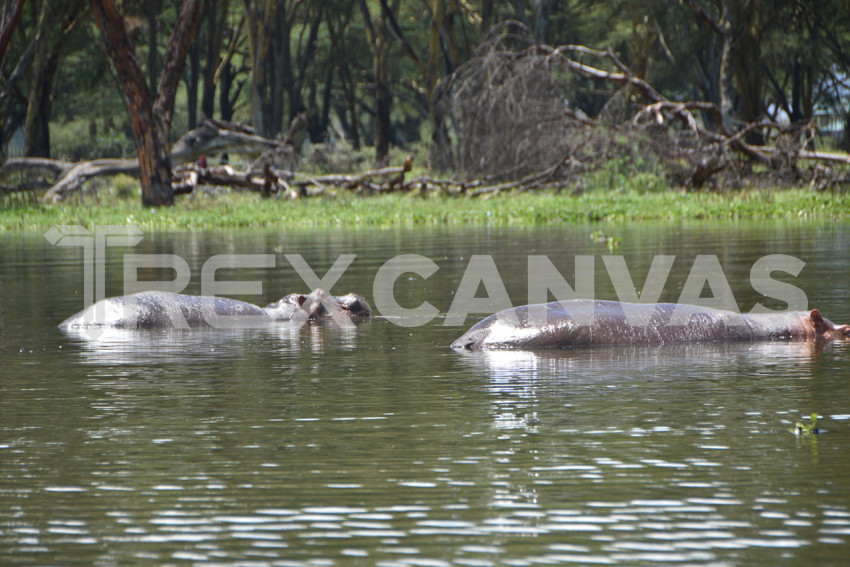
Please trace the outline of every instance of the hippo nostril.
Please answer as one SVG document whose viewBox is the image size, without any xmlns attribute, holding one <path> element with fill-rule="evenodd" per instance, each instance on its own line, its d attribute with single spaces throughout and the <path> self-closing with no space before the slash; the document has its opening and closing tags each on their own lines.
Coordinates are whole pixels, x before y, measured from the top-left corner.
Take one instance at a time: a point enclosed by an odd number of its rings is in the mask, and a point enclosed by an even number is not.
<svg viewBox="0 0 850 567">
<path fill-rule="evenodd" d="M 451 348 L 455 350 L 473 350 L 476 344 L 474 339 L 462 340 L 460 339 L 451 344 Z"/>
<path fill-rule="evenodd" d="M 341 307 L 345 310 L 354 315 L 358 315 L 363 313 L 365 311 L 362 304 L 356 301 L 345 304 L 341 304 Z"/>
</svg>

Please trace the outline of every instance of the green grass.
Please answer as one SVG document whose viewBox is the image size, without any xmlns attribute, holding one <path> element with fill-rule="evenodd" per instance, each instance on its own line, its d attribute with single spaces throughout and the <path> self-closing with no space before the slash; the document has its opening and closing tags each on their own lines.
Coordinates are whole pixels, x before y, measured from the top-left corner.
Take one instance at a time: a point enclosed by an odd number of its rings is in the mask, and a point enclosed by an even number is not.
<svg viewBox="0 0 850 567">
<path fill-rule="evenodd" d="M 179 230 L 265 227 L 270 228 L 379 227 L 455 225 L 504 225 L 527 226 L 571 223 L 645 220 L 744 219 L 779 219 L 802 218 L 831 220 L 850 218 L 850 193 L 813 192 L 805 189 L 747 190 L 731 193 L 684 193 L 672 190 L 649 192 L 625 191 L 594 191 L 575 196 L 564 193 L 506 194 L 487 199 L 464 197 L 420 197 L 400 194 L 363 197 L 310 198 L 294 201 L 279 199 L 262 199 L 255 194 L 199 195 L 180 197 L 173 208 L 142 209 L 135 191 L 123 198 L 114 194 L 106 198 L 52 206 L 29 203 L 6 203 L 0 206 L 0 231 L 42 230 L 58 224 L 77 224 L 85 226 L 132 223 L 148 230 Z"/>
</svg>

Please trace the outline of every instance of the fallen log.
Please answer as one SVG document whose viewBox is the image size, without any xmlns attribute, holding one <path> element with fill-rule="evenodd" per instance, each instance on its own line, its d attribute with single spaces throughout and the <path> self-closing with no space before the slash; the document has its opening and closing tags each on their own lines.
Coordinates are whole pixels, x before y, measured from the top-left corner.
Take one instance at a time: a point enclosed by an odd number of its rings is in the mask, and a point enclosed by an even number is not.
<svg viewBox="0 0 850 567">
<path fill-rule="evenodd" d="M 261 172 L 249 167 L 241 172 L 229 166 L 202 167 L 196 163 L 186 164 L 174 169 L 175 194 L 191 193 L 199 185 L 224 186 L 239 190 L 256 191 L 265 196 L 280 194 L 286 194 L 292 199 L 322 194 L 328 187 L 364 193 L 387 192 L 406 187 L 404 177 L 412 168 L 412 157 L 408 156 L 403 165 L 370 170 L 356 175 L 332 175 L 308 176 L 285 170 L 274 169 L 267 166 Z"/>
<path fill-rule="evenodd" d="M 823 152 L 804 150 L 800 150 L 798 155 L 802 159 L 810 160 L 818 162 L 826 162 L 844 165 L 850 165 L 850 155 L 830 152 Z"/>
<path fill-rule="evenodd" d="M 139 177 L 138 159 L 101 159 L 79 162 L 68 162 L 44 158 L 12 158 L 0 167 L 0 179 L 13 175 L 50 178 L 49 188 L 41 199 L 45 202 L 54 203 L 64 200 L 69 195 L 80 189 L 85 182 L 97 177 L 121 174 Z M 207 119 L 197 128 L 189 132 L 174 144 L 171 154 L 172 164 L 178 166 L 195 160 L 204 155 L 212 155 L 223 152 L 236 153 L 259 153 L 285 145 L 284 141 L 265 138 L 255 133 L 251 128 L 236 123 Z M 28 185 L 20 185 L 20 190 L 28 190 Z M 15 187 L 6 187 L 8 193 Z M 178 181 L 176 187 L 183 183 Z"/>
<path fill-rule="evenodd" d="M 43 202 L 54 203 L 59 202 L 82 186 L 87 181 L 96 177 L 123 174 L 139 177 L 139 164 L 137 160 L 102 159 L 73 164 L 62 173 L 42 198 Z"/>
<path fill-rule="evenodd" d="M 64 174 L 76 164 L 47 158 L 9 158 L 0 168 L 0 177 L 15 174 L 20 174 L 37 175 L 41 174 L 55 177 Z"/>
<path fill-rule="evenodd" d="M 203 155 L 214 155 L 224 153 L 260 153 L 266 150 L 280 146 L 282 141 L 266 138 L 256 133 L 253 129 L 240 124 L 207 118 L 195 129 L 186 134 L 173 144 L 171 155 L 173 163 L 185 163 L 196 160 Z"/>
</svg>

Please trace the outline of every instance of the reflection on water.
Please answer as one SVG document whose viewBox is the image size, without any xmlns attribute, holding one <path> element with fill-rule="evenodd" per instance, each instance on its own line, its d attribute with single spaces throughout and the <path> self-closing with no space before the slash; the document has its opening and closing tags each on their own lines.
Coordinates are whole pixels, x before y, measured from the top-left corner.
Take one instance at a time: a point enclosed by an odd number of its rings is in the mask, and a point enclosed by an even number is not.
<svg viewBox="0 0 850 567">
<path fill-rule="evenodd" d="M 613 371 L 633 375 L 651 372 L 659 376 L 674 369 L 687 368 L 688 373 L 710 375 L 718 371 L 728 372 L 730 363 L 751 368 L 756 372 L 777 365 L 785 365 L 789 372 L 800 377 L 806 376 L 807 370 L 825 348 L 843 348 L 842 344 L 828 344 L 812 341 L 777 341 L 768 342 L 702 343 L 669 345 L 658 347 L 632 346 L 617 346 L 602 348 L 549 349 L 532 351 L 509 350 L 480 351 L 476 352 L 462 351 L 457 354 L 473 369 L 488 369 L 494 384 L 513 379 L 522 379 L 532 385 L 534 379 L 542 377 L 556 377 L 572 382 L 597 379 L 609 380 Z M 679 378 L 679 372 L 672 371 L 670 378 Z"/>
<path fill-rule="evenodd" d="M 309 339 L 310 348 L 316 353 L 329 349 L 339 351 L 349 351 L 357 347 L 357 328 L 339 328 L 331 322 L 313 322 L 300 327 L 285 325 L 274 325 L 251 329 L 222 329 L 164 330 L 156 329 L 134 330 L 106 327 L 91 329 L 69 329 L 62 332 L 69 337 L 76 340 L 80 348 L 77 354 L 85 359 L 86 363 L 105 365 L 173 363 L 184 364 L 197 363 L 234 356 L 252 347 L 259 348 L 261 344 L 270 345 L 278 352 L 298 352 L 303 341 Z"/>
<path fill-rule="evenodd" d="M 789 342 L 685 345 L 530 352 L 455 353 L 446 346 L 462 333 L 438 318 L 425 327 L 400 327 L 380 316 L 350 332 L 318 323 L 294 330 L 109 331 L 95 338 L 64 335 L 54 325 L 81 307 L 64 286 L 80 266 L 33 244 L 28 251 L 0 240 L 0 565 L 226 564 L 231 565 L 655 565 L 843 565 L 850 536 L 850 347 Z M 451 233 L 369 234 L 362 267 L 355 266 L 340 288 L 367 291 L 380 261 L 417 243 L 423 255 L 454 257 L 498 248 L 504 261 L 531 251 L 552 255 L 586 234 L 557 231 Z M 768 228 L 734 236 L 735 249 L 756 256 L 769 251 L 804 254 L 801 242 L 813 235 Z M 444 310 L 465 264 L 441 264 L 441 274 L 398 301 L 408 307 L 428 301 Z M 818 274 L 805 287 L 832 319 L 849 320 L 842 298 L 850 296 L 846 277 L 823 288 Z M 849 235 L 839 227 L 840 239 L 817 234 L 807 259 L 821 271 L 841 271 L 844 261 L 832 252 Z M 297 250 L 316 268 L 350 249 L 330 236 L 318 244 L 298 240 Z M 794 436 L 789 430 L 814 411 L 826 435 Z M 624 241 L 624 255 L 631 243 L 661 243 L 651 228 Z M 683 249 L 704 245 L 705 233 L 677 235 Z M 56 262 L 50 276 L 27 276 L 33 263 Z M 268 301 L 295 283 L 268 281 Z M 267 252 L 270 235 L 249 243 L 251 252 Z M 190 236 L 175 236 L 164 243 L 179 249 Z M 518 270 L 508 288 L 522 287 L 525 274 Z M 35 280 L 45 280 L 50 292 L 32 290 Z M 780 251 L 764 243 L 784 242 Z"/>
</svg>

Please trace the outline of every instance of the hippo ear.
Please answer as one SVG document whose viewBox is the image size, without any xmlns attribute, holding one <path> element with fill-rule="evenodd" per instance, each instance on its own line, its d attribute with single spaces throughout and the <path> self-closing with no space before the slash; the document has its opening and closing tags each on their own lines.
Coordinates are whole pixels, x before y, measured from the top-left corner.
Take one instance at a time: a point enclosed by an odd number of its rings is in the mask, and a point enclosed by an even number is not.
<svg viewBox="0 0 850 567">
<path fill-rule="evenodd" d="M 810 319 L 814 330 L 815 336 L 822 336 L 833 330 L 833 326 L 822 316 L 818 309 L 813 309 L 810 313 Z"/>
</svg>

